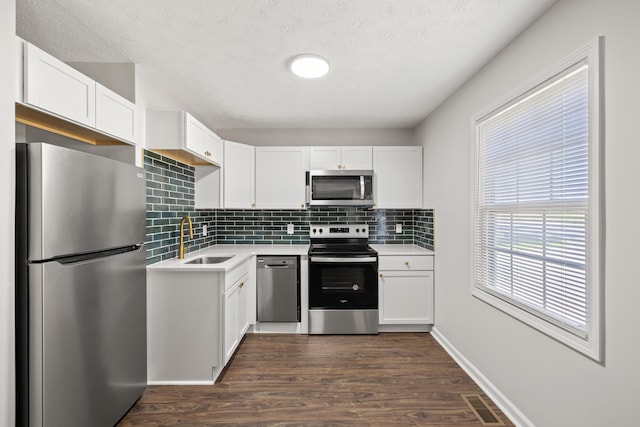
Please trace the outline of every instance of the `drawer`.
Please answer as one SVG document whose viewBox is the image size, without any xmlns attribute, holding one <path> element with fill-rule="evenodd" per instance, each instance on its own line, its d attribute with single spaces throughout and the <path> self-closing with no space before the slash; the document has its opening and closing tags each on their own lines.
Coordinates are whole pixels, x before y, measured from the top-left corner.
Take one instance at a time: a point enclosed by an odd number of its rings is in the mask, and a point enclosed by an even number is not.
<svg viewBox="0 0 640 427">
<path fill-rule="evenodd" d="M 224 286 L 225 291 L 229 289 L 241 278 L 245 275 L 249 273 L 250 260 L 246 260 L 225 273 L 225 288 Z"/>
<path fill-rule="evenodd" d="M 386 270 L 411 271 L 412 270 L 433 270 L 434 268 L 433 255 L 412 255 L 408 256 L 398 255 L 385 255 L 383 256 L 379 256 L 379 265 L 378 269 L 381 271 Z"/>
</svg>

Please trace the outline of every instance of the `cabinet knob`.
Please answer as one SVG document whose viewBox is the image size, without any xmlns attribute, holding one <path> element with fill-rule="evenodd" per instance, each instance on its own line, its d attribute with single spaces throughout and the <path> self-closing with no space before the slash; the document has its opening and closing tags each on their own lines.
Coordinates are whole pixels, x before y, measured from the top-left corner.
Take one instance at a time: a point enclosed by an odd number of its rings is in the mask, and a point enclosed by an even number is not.
<svg viewBox="0 0 640 427">
<path fill-rule="evenodd" d="M 404 265 L 408 267 L 409 266 L 409 262 L 407 261 L 406 260 L 404 264 L 406 264 Z"/>
<path fill-rule="evenodd" d="M 242 288 L 243 287 L 245 283 L 243 282 L 242 281 L 239 285 L 239 288 Z"/>
<path fill-rule="evenodd" d="M 255 203 L 252 203 L 251 206 L 253 208 L 255 208 Z"/>
<path fill-rule="evenodd" d="M 302 205 L 301 203 L 301 208 L 304 208 L 305 206 L 304 202 Z"/>
<path fill-rule="evenodd" d="M 383 278 L 384 277 L 382 273 L 380 273 L 379 276 L 381 278 Z"/>
</svg>

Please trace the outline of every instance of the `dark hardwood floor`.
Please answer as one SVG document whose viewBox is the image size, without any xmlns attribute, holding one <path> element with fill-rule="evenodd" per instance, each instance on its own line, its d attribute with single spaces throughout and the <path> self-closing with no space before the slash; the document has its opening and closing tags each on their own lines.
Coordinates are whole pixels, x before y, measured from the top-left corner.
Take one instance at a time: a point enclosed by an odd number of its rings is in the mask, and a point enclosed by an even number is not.
<svg viewBox="0 0 640 427">
<path fill-rule="evenodd" d="M 119 426 L 159 426 L 172 425 L 189 426 L 212 425 L 359 425 L 380 426 L 403 425 L 440 426 L 483 426 L 460 394 L 480 394 L 507 426 L 513 425 L 428 333 L 382 333 L 376 336 L 321 336 L 248 334 L 219 382 L 212 386 L 149 386 L 143 396 L 122 420 Z"/>
</svg>

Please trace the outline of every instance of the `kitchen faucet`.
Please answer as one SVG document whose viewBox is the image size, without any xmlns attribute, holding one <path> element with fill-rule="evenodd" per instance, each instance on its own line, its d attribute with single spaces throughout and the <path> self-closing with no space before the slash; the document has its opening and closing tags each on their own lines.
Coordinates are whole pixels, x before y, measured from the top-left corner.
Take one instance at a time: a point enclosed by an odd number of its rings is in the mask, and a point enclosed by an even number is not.
<svg viewBox="0 0 640 427">
<path fill-rule="evenodd" d="M 188 224 L 189 237 L 193 239 L 193 233 L 192 222 L 188 214 L 182 217 L 179 228 L 179 233 L 180 235 L 179 240 L 179 244 L 178 259 L 183 259 L 184 257 L 185 251 L 183 233 L 183 226 L 186 220 Z"/>
</svg>

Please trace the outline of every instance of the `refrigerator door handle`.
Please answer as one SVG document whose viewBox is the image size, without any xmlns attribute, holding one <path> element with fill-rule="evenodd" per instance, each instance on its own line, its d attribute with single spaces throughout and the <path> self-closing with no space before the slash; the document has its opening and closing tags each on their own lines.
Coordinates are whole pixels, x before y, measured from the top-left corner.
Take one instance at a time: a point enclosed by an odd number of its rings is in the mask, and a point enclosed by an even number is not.
<svg viewBox="0 0 640 427">
<path fill-rule="evenodd" d="M 65 256 L 52 259 L 52 260 L 64 265 L 71 265 L 118 255 L 131 252 L 135 252 L 141 250 L 145 246 L 144 242 L 139 244 L 131 245 L 98 252 L 94 252 L 85 254 L 69 256 Z"/>
</svg>

